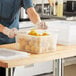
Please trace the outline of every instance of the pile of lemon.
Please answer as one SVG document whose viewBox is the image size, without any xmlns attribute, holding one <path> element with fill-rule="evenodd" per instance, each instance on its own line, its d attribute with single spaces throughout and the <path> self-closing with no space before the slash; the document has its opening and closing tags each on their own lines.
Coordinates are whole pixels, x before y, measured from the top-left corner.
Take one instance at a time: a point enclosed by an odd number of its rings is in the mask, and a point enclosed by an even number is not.
<svg viewBox="0 0 76 76">
<path fill-rule="evenodd" d="M 32 29 L 28 34 L 28 35 L 39 36 L 45 36 L 50 35 L 46 32 L 41 33 L 43 34 L 38 33 L 35 29 Z"/>
</svg>

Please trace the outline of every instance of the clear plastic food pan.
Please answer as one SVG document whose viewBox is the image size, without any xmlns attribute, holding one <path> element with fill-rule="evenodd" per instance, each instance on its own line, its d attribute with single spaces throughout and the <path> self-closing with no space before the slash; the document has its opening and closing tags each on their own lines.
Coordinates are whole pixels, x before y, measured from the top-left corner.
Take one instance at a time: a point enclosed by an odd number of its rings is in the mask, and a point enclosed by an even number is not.
<svg viewBox="0 0 76 76">
<path fill-rule="evenodd" d="M 36 54 L 40 53 L 44 53 L 54 51 L 56 50 L 57 39 L 57 35 L 56 34 L 52 34 L 52 33 L 46 36 L 35 36 L 29 35 L 26 33 L 18 33 L 16 37 L 17 48 L 20 50 L 22 50 L 32 53 L 36 53 Z"/>
</svg>

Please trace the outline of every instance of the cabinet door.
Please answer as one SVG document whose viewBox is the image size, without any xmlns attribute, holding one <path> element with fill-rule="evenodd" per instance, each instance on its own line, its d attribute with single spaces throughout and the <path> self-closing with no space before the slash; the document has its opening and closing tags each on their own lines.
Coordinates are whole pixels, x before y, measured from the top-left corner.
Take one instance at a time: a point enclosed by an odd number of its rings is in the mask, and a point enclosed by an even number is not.
<svg viewBox="0 0 76 76">
<path fill-rule="evenodd" d="M 49 62 L 38 63 L 29 65 L 29 66 L 16 67 L 15 69 L 14 76 L 32 76 L 45 73 L 53 72 L 53 61 L 47 61 Z"/>
<path fill-rule="evenodd" d="M 27 66 L 16 67 L 15 69 L 14 76 L 33 76 L 34 66 L 32 63 L 31 65 Z"/>
</svg>

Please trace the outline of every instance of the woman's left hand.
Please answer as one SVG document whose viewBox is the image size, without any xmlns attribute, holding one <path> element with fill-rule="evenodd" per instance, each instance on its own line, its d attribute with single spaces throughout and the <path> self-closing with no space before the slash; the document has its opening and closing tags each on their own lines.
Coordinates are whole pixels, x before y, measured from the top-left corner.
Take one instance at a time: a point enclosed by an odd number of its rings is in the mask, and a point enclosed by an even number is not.
<svg viewBox="0 0 76 76">
<path fill-rule="evenodd" d="M 41 21 L 42 22 L 38 22 L 36 25 L 37 29 L 44 29 L 44 30 L 48 28 L 47 24 L 45 22 Z"/>
</svg>

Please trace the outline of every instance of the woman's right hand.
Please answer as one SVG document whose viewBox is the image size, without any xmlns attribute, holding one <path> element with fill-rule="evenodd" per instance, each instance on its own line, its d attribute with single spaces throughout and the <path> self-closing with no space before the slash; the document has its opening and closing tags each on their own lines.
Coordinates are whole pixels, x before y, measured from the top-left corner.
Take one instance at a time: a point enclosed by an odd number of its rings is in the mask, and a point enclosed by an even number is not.
<svg viewBox="0 0 76 76">
<path fill-rule="evenodd" d="M 17 33 L 17 29 L 16 28 L 10 29 L 6 27 L 5 26 L 2 32 L 2 33 L 6 35 L 10 38 L 14 38 L 15 37 Z"/>
</svg>

